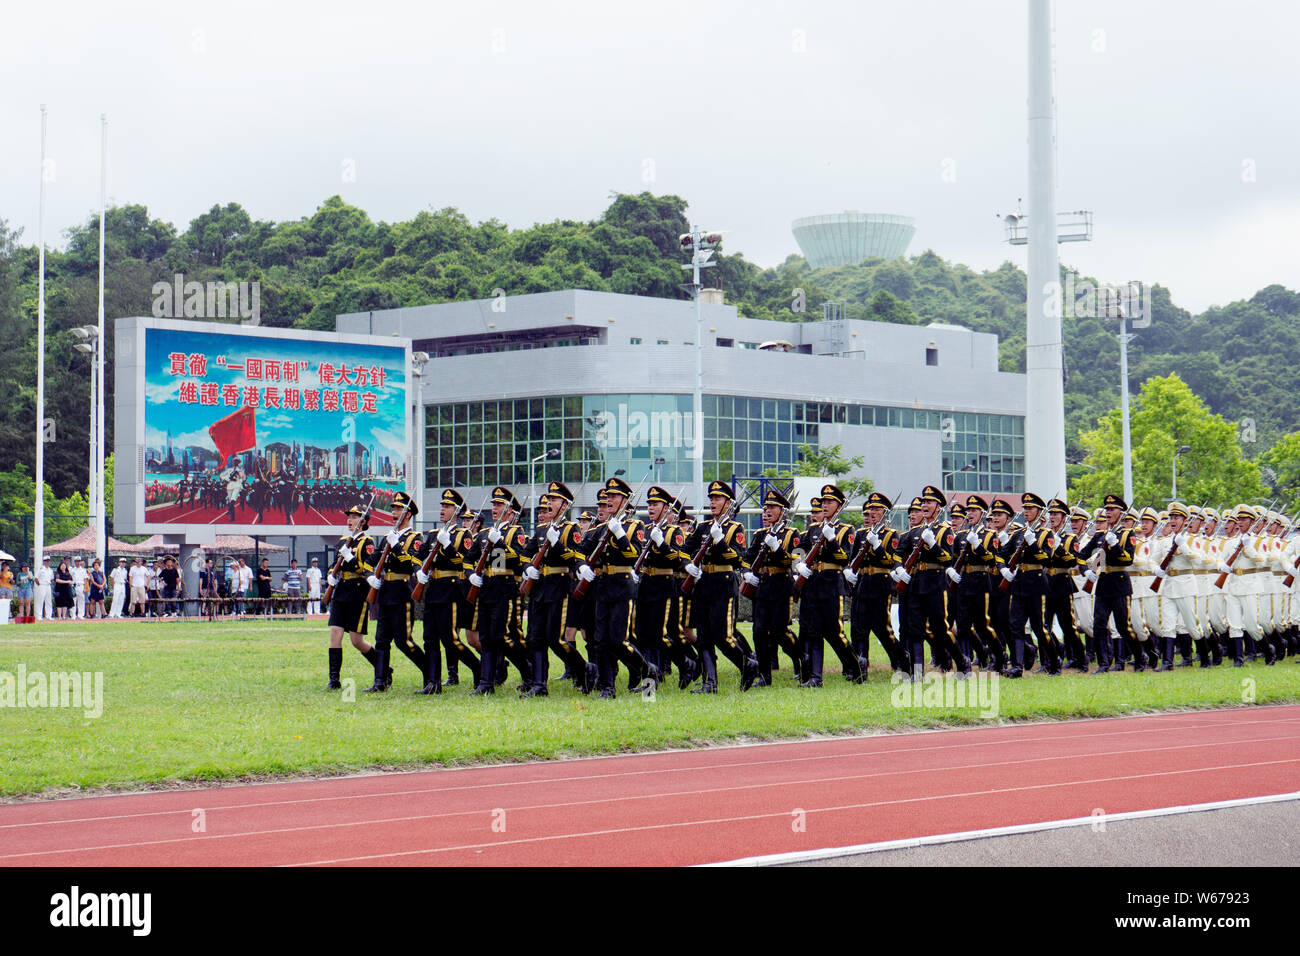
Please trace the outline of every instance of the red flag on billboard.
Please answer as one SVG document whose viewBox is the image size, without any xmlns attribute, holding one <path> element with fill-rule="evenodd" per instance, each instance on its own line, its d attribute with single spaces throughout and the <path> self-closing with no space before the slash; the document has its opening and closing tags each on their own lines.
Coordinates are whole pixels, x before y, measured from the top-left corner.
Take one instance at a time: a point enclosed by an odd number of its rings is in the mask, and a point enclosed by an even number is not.
<svg viewBox="0 0 1300 956">
<path fill-rule="evenodd" d="M 208 431 L 224 464 L 230 456 L 255 447 L 256 443 L 255 430 L 255 409 L 251 407 L 244 407 L 210 425 Z"/>
</svg>

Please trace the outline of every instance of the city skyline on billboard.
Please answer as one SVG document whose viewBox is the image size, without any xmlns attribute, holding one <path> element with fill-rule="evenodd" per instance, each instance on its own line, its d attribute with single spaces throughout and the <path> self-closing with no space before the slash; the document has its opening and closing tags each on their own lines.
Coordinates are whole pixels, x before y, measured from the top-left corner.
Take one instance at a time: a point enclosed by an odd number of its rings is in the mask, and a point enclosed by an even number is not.
<svg viewBox="0 0 1300 956">
<path fill-rule="evenodd" d="M 140 324 L 134 375 L 138 420 L 134 514 L 139 533 L 183 530 L 187 526 L 247 527 L 255 533 L 336 533 L 352 505 L 374 503 L 374 524 L 390 524 L 386 511 L 394 493 L 405 488 L 409 469 L 408 342 L 378 342 L 369 337 L 171 321 L 139 319 Z"/>
</svg>

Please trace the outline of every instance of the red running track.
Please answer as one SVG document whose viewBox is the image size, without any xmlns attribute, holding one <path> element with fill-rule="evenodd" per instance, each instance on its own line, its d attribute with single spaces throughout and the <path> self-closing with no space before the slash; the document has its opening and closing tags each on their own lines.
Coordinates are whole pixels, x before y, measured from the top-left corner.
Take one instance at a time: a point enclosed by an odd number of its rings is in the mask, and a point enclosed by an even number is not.
<svg viewBox="0 0 1300 956">
<path fill-rule="evenodd" d="M 681 865 L 1081 817 L 1099 808 L 1108 814 L 1300 791 L 1300 705 L 887 735 L 255 785 L 16 804 L 0 807 L 0 865 L 118 866 L 169 865 Z M 806 823 L 801 833 L 793 826 L 798 810 Z"/>
</svg>

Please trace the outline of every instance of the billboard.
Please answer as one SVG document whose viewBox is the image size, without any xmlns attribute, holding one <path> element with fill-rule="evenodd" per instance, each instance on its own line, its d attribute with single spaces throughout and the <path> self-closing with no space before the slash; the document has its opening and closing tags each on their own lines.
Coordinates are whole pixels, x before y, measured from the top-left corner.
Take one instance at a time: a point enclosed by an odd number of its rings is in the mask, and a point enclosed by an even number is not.
<svg viewBox="0 0 1300 956">
<path fill-rule="evenodd" d="M 373 525 L 392 524 L 386 510 L 395 492 L 406 489 L 411 462 L 410 347 L 408 340 L 149 318 L 118 319 L 116 335 L 116 417 L 115 531 L 128 534 L 171 533 L 333 534 L 339 531 L 349 507 L 374 501 Z"/>
</svg>

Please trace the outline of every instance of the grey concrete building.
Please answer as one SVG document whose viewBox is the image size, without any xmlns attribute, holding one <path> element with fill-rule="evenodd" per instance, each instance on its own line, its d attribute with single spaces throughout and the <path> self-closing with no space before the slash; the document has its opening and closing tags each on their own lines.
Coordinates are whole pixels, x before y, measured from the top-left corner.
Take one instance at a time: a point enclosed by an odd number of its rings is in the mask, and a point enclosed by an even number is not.
<svg viewBox="0 0 1300 956">
<path fill-rule="evenodd" d="M 672 488 L 689 483 L 695 442 L 692 402 L 696 364 L 696 309 L 692 302 L 568 289 L 547 293 L 339 315 L 337 332 L 406 337 L 430 358 L 418 377 L 417 449 L 425 502 L 432 506 L 441 486 L 460 486 L 473 506 L 495 483 L 513 487 L 521 498 L 550 479 L 563 480 L 589 505 L 603 479 L 621 467 L 633 485 L 647 472 Z M 924 484 L 940 481 L 946 490 L 1015 493 L 1023 490 L 1025 376 L 998 372 L 998 338 L 949 324 L 915 327 L 842 319 L 786 323 L 744 318 L 714 290 L 703 291 L 703 454 L 705 478 L 759 475 L 767 468 L 788 469 L 799 457 L 799 446 L 841 444 L 849 456 L 864 456 L 864 473 L 886 494 L 915 495 Z"/>
</svg>

